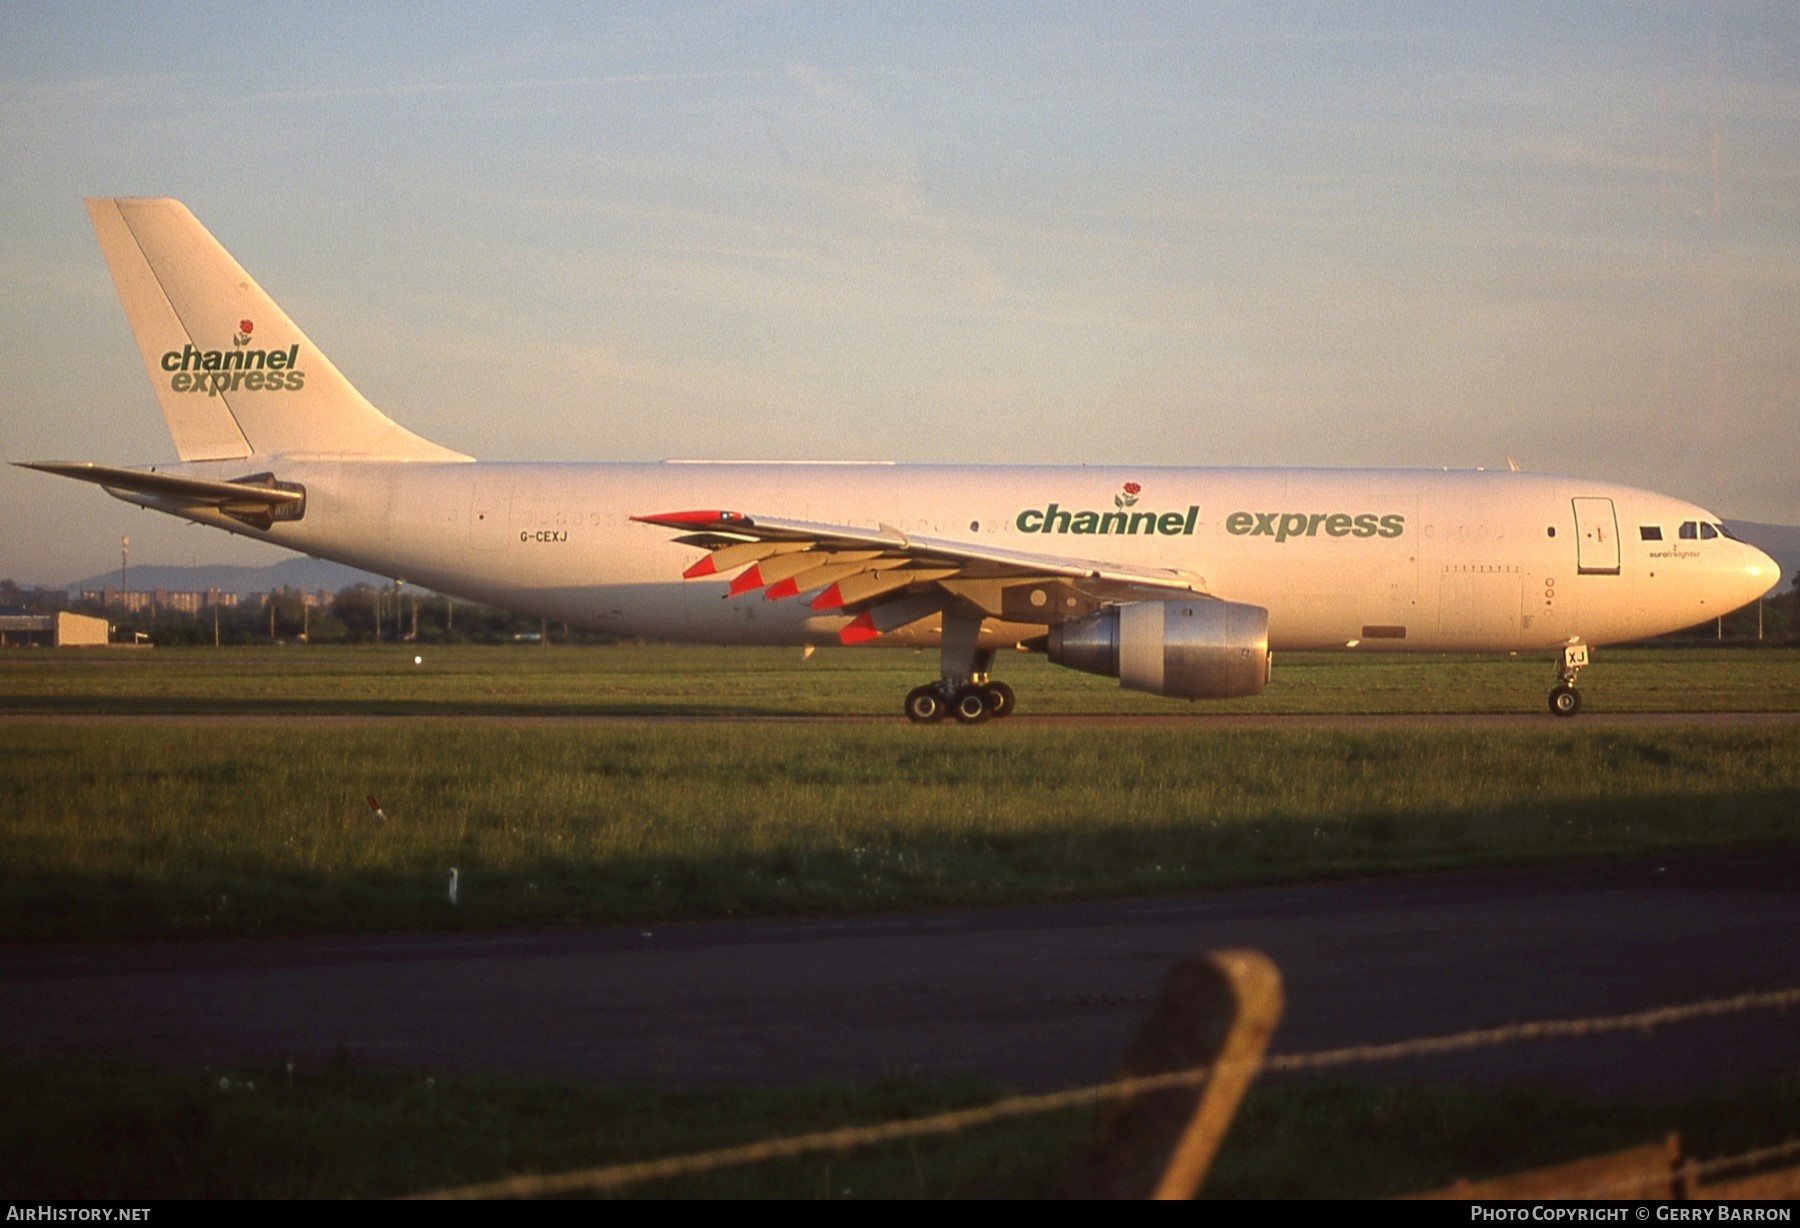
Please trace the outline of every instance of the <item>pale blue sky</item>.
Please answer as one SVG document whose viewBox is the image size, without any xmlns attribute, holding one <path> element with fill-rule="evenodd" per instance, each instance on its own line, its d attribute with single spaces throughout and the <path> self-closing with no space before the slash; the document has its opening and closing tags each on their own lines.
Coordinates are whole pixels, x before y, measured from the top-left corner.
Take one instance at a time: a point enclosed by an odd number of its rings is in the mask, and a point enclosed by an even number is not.
<svg viewBox="0 0 1800 1228">
<path fill-rule="evenodd" d="M 1466 466 L 1506 464 L 1628 482 L 1693 499 L 1728 517 L 1800 524 L 1794 431 L 1800 405 L 1800 10 L 1790 5 L 1205 5 L 644 4 L 626 6 L 0 5 L 0 457 L 147 463 L 174 455 L 79 202 L 84 195 L 180 196 L 372 400 L 418 433 L 485 458 L 823 457 L 1036 462 Z M 56 583 L 114 566 L 123 532 L 137 562 L 271 561 L 277 552 L 128 508 L 77 484 L 9 468 L 0 474 L 0 576 Z"/>
</svg>

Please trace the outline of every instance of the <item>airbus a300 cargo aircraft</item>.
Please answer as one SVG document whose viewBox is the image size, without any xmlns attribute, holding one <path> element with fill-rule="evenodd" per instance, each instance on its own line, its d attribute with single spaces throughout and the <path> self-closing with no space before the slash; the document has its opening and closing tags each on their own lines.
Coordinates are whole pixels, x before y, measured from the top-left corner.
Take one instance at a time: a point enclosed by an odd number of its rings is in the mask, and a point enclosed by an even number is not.
<svg viewBox="0 0 1800 1228">
<path fill-rule="evenodd" d="M 1550 711 L 1571 716 L 1581 707 L 1575 684 L 1591 646 L 1647 637 L 1711 619 L 1752 601 L 1779 580 L 1777 565 L 1703 509 L 1665 496 L 1596 481 L 1511 472 L 686 462 L 603 464 L 482 462 L 414 435 L 373 408 L 177 200 L 100 198 L 87 206 L 181 460 L 138 468 L 46 461 L 30 467 L 96 483 L 127 502 L 463 597 L 617 634 L 725 644 L 882 644 L 939 646 L 940 675 L 905 696 L 909 719 L 975 722 L 1012 713 L 1015 693 L 991 674 L 997 650 L 1021 647 L 1151 694 L 1191 699 L 1254 696 L 1269 682 L 1271 650 L 1542 651 L 1558 655 Z"/>
</svg>

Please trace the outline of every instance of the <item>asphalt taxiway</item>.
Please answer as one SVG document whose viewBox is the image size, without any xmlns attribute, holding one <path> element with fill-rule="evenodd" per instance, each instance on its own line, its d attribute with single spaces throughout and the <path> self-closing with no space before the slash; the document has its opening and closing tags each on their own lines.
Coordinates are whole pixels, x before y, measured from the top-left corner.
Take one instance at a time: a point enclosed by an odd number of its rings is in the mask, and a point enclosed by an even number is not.
<svg viewBox="0 0 1800 1228">
<path fill-rule="evenodd" d="M 0 1047 L 19 1054 L 112 1053 L 211 1069 L 258 1059 L 319 1060 L 339 1051 L 380 1063 L 428 1069 L 505 1070 L 596 1080 L 761 1084 L 975 1071 L 1024 1090 L 1073 1085 L 1106 1078 L 1174 959 L 1211 949 L 1249 945 L 1267 952 L 1282 969 L 1288 1005 L 1273 1051 L 1297 1053 L 1539 1019 L 1590 1017 L 1800 985 L 1800 849 L 1781 848 L 1573 865 L 1416 875 L 1365 881 L 1060 905 L 833 920 L 749 921 L 509 932 L 0 947 Z M 1613 1093 L 1800 1074 L 1800 1012 L 1759 1010 L 1691 1024 L 1589 1039 L 1527 1044 L 1370 1068 L 1375 1077 L 1544 1082 Z"/>
</svg>

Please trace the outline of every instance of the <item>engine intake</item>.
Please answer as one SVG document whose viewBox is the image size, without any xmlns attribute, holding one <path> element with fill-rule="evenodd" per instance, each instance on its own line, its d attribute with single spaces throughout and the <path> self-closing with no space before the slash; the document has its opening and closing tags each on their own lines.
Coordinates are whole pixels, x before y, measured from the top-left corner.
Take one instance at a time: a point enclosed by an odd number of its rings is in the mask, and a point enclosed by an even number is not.
<svg viewBox="0 0 1800 1228">
<path fill-rule="evenodd" d="M 1268 610 L 1257 606 L 1213 600 L 1131 602 L 1057 625 L 1049 630 L 1048 652 L 1051 662 L 1081 671 L 1118 678 L 1125 688 L 1166 696 L 1221 699 L 1259 695 L 1269 679 Z"/>
</svg>

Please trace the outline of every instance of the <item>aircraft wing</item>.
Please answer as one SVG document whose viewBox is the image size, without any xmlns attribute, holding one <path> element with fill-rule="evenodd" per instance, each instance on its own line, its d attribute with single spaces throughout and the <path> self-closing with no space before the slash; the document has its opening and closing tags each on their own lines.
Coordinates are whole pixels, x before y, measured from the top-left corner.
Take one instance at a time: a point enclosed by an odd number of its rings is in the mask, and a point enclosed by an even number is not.
<svg viewBox="0 0 1800 1228">
<path fill-rule="evenodd" d="M 864 641 L 941 612 L 955 600 L 974 605 L 987 615 L 1009 621 L 1050 625 L 1089 613 L 1105 604 L 1195 594 L 1209 596 L 1203 577 L 1184 571 L 1018 551 L 971 542 L 911 535 L 885 525 L 875 528 L 815 523 L 722 510 L 700 510 L 633 516 L 635 521 L 681 531 L 678 541 L 710 551 L 683 573 L 689 580 L 738 571 L 729 588 L 730 597 L 761 590 L 766 599 L 776 600 L 813 593 L 808 605 L 821 612 L 841 611 L 858 617 L 839 634 L 846 644 Z"/>
</svg>

